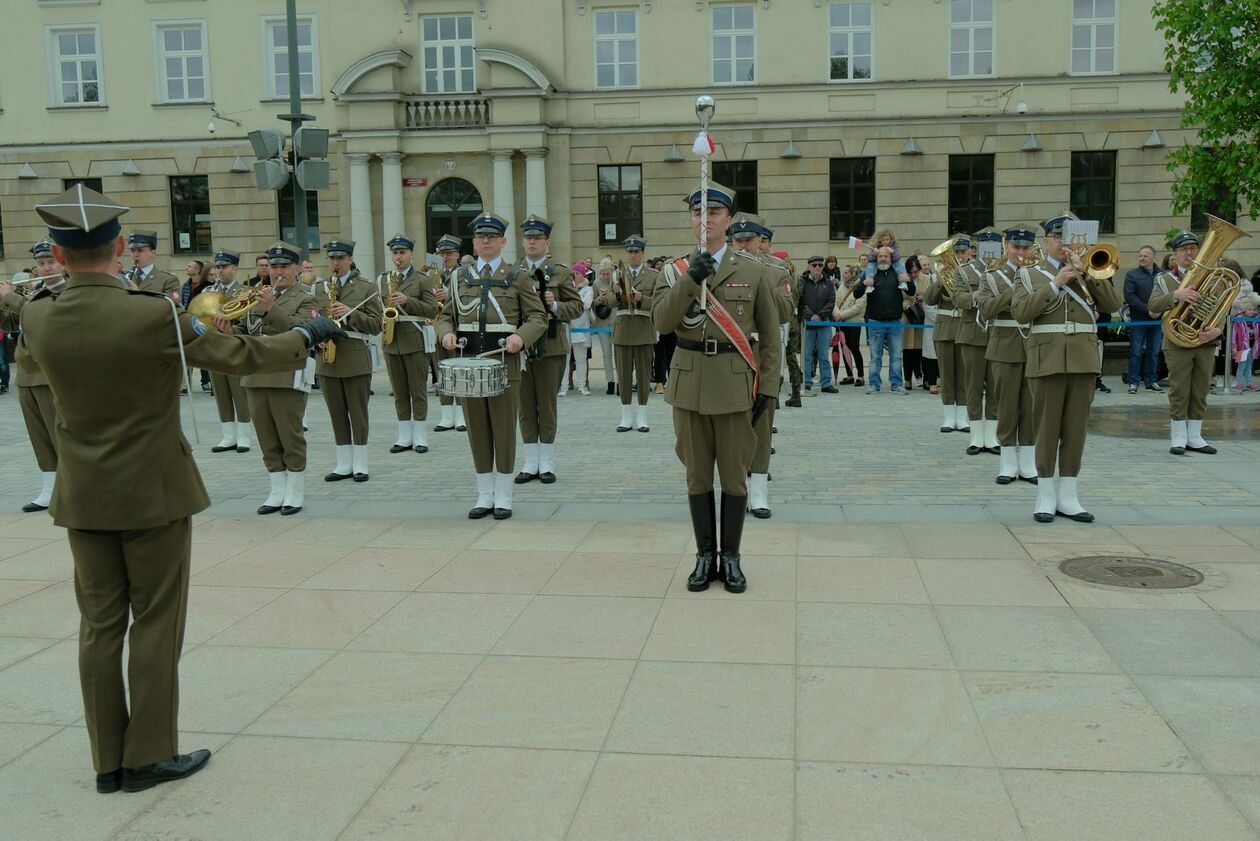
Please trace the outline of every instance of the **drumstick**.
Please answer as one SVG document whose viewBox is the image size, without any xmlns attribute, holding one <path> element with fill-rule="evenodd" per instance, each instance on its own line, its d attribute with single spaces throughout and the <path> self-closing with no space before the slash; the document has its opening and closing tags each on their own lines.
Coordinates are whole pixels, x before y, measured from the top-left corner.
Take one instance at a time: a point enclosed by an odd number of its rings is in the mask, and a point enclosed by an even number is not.
<svg viewBox="0 0 1260 841">
<path fill-rule="evenodd" d="M 499 348 L 494 350 L 493 350 L 478 354 L 477 354 L 476 358 L 484 358 L 488 357 L 492 355 L 501 354 L 506 352 L 506 348 Z"/>
</svg>

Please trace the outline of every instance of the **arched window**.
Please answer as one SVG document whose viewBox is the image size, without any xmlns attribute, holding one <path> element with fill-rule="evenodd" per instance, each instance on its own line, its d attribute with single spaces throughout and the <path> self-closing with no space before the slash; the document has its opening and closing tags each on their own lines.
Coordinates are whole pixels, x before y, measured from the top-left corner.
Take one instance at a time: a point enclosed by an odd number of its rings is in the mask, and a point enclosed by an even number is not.
<svg viewBox="0 0 1260 841">
<path fill-rule="evenodd" d="M 464 240 L 465 246 L 460 253 L 471 253 L 471 244 L 469 226 L 483 210 L 481 195 L 474 185 L 464 179 L 451 177 L 438 182 L 429 192 L 426 198 L 427 253 L 435 253 L 437 239 L 446 234 L 451 234 Z"/>
</svg>

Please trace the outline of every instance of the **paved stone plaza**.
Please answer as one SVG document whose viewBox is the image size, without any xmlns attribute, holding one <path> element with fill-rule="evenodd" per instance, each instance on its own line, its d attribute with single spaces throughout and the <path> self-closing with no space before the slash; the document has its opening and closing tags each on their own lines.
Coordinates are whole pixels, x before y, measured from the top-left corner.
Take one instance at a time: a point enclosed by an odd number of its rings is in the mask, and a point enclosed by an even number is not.
<svg viewBox="0 0 1260 841">
<path fill-rule="evenodd" d="M 431 453 L 388 455 L 395 431 L 385 378 L 375 383 L 370 483 L 319 482 L 333 462 L 326 414 L 314 394 L 307 507 L 299 517 L 253 515 L 268 488 L 258 453 L 210 455 L 219 432 L 210 395 L 194 394 L 202 442 L 194 446 L 215 506 L 197 518 L 181 705 L 182 747 L 217 751 L 203 774 L 138 794 L 95 794 L 75 665 L 77 616 L 65 537 L 45 515 L 0 514 L 0 839 L 842 839 L 1260 839 L 1260 543 L 1260 404 L 1254 396 L 1216 398 L 1206 432 L 1220 456 L 1169 457 L 1164 396 L 1107 394 L 1097 402 L 1081 489 L 1098 524 L 1034 524 L 1032 485 L 995 486 L 996 456 L 965 456 L 966 436 L 939 434 L 939 402 L 926 394 L 865 396 L 852 386 L 779 414 L 770 521 L 748 520 L 743 547 L 748 593 L 685 592 L 693 550 L 667 406 L 653 395 L 650 434 L 613 432 L 619 411 L 596 374 L 599 395 L 562 398 L 559 483 L 518 487 L 513 520 L 471 522 L 472 464 L 462 433 L 431 434 Z M 1108 553 L 1190 563 L 1206 577 L 1190 590 L 1155 592 L 1084 585 L 1057 571 L 1062 559 Z M 14 511 L 37 491 L 35 466 L 13 394 L 0 399 L 0 511 Z"/>
</svg>

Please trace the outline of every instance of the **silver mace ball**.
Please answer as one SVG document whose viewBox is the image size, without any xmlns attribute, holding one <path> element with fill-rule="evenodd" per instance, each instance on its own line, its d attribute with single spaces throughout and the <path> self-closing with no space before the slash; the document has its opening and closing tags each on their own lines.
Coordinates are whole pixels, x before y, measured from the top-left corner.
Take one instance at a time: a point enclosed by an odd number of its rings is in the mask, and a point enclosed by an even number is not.
<svg viewBox="0 0 1260 841">
<path fill-rule="evenodd" d="M 715 102 L 712 96 L 706 95 L 702 95 L 697 98 L 695 107 L 696 113 L 702 128 L 707 128 L 715 112 Z"/>
</svg>

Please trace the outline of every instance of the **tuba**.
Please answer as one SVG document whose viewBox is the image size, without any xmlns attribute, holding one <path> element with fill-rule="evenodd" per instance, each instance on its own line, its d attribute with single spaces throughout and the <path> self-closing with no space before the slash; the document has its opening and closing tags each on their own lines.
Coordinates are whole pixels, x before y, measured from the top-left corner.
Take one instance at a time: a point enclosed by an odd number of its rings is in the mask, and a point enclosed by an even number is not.
<svg viewBox="0 0 1260 841">
<path fill-rule="evenodd" d="M 399 309 L 392 304 L 393 295 L 398 292 L 399 284 L 399 274 L 396 270 L 390 272 L 382 324 L 382 343 L 388 345 L 394 343 L 396 326 L 399 316 Z"/>
<path fill-rule="evenodd" d="M 1233 270 L 1217 265 L 1227 248 L 1237 239 L 1250 236 L 1234 225 L 1207 213 L 1208 232 L 1192 265 L 1182 278 L 1179 288 L 1194 288 L 1199 296 L 1192 302 L 1179 301 L 1162 316 L 1165 335 L 1174 344 L 1183 348 L 1200 347 L 1199 332 L 1215 327 L 1224 329 L 1232 305 L 1241 288 L 1241 278 Z"/>
<path fill-rule="evenodd" d="M 953 295 L 953 282 L 954 276 L 960 266 L 958 262 L 954 248 L 957 237 L 952 237 L 932 250 L 929 256 L 936 258 L 933 268 L 940 281 L 943 288 L 948 295 Z"/>
</svg>

